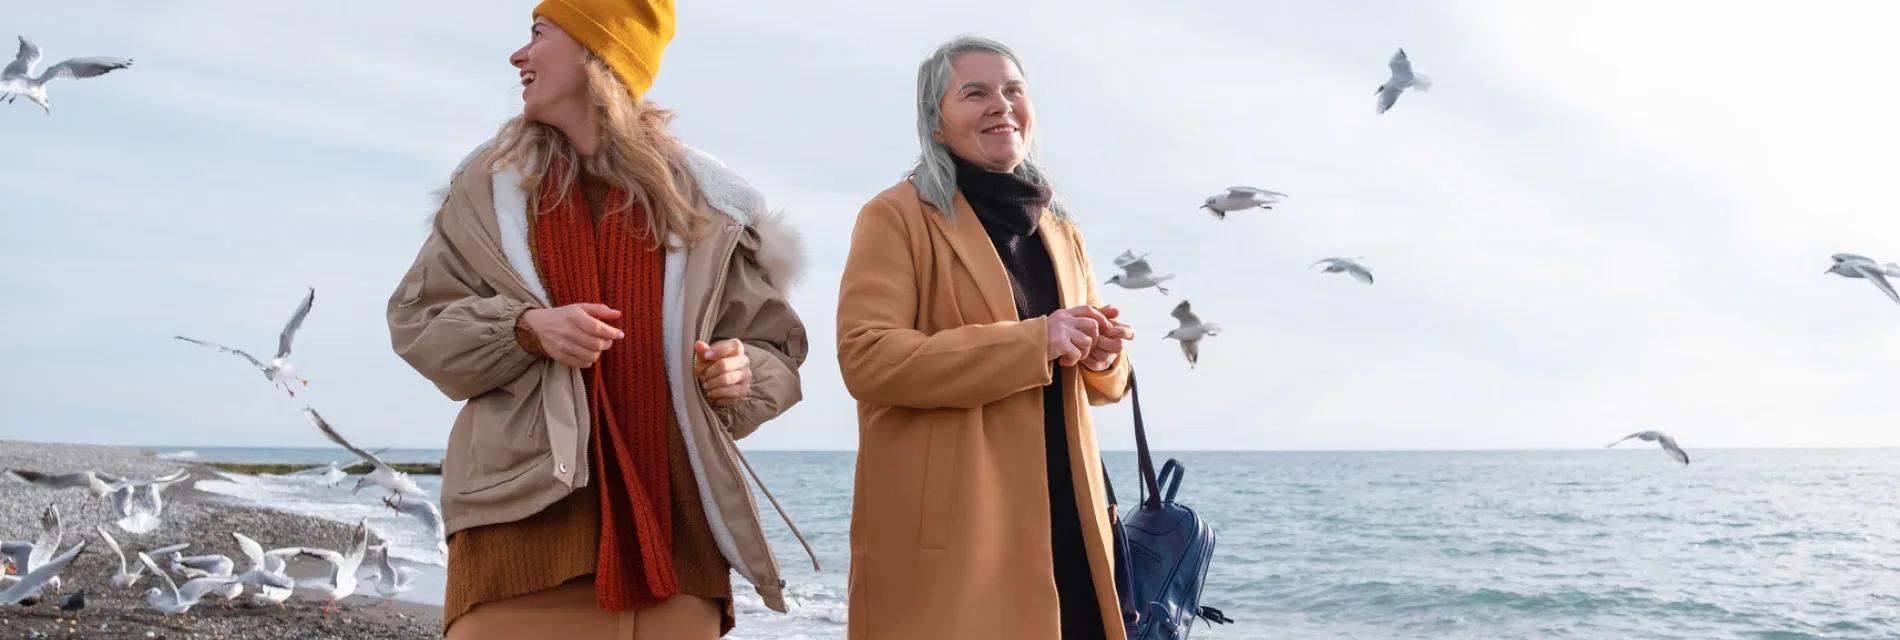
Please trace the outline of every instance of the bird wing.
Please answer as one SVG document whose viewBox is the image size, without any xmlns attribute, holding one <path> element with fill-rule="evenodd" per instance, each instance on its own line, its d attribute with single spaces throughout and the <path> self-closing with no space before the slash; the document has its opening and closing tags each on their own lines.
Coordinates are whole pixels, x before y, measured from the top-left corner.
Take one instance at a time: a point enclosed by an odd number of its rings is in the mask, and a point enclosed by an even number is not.
<svg viewBox="0 0 1900 640">
<path fill-rule="evenodd" d="M 15 60 L 6 66 L 0 73 L 0 78 L 26 76 L 41 61 L 42 55 L 38 46 L 22 34 L 18 39 L 20 44 Z"/>
<path fill-rule="evenodd" d="M 1869 262 L 1857 263 L 1854 268 L 1864 278 L 1870 281 L 1879 289 L 1895 302 L 1900 303 L 1900 295 L 1886 277 L 1882 269 Z"/>
<path fill-rule="evenodd" d="M 1248 197 L 1263 196 L 1278 197 L 1285 198 L 1286 194 L 1274 191 L 1248 186 L 1235 186 L 1229 188 L 1229 193 L 1234 196 L 1239 197 Z"/>
<path fill-rule="evenodd" d="M 1199 347 L 1199 340 L 1180 340 L 1180 346 L 1186 358 L 1192 365 L 1198 363 Z"/>
<path fill-rule="evenodd" d="M 323 432 L 331 441 L 377 467 L 387 466 L 373 454 L 357 447 L 348 442 L 313 409 L 306 407 L 303 411 L 308 420 Z"/>
<path fill-rule="evenodd" d="M 1196 325 L 1200 322 L 1198 318 L 1191 310 L 1190 303 L 1184 300 L 1180 303 L 1171 311 L 1171 315 L 1175 318 L 1185 327 Z"/>
<path fill-rule="evenodd" d="M 1688 465 L 1690 461 L 1686 453 L 1680 448 L 1672 437 L 1665 435 L 1659 435 L 1658 439 L 1665 452 L 1677 461 L 1683 464 Z"/>
<path fill-rule="evenodd" d="M 161 557 L 164 557 L 181 552 L 190 547 L 190 543 L 180 543 L 178 544 L 170 545 L 149 550 L 148 553 Z"/>
<path fill-rule="evenodd" d="M 232 536 L 237 541 L 242 552 L 252 568 L 263 567 L 265 560 L 264 551 L 256 541 L 241 533 L 233 532 Z"/>
<path fill-rule="evenodd" d="M 1370 285 L 1374 283 L 1374 278 L 1370 271 L 1362 265 L 1355 263 L 1347 263 L 1347 271 L 1351 276 L 1365 284 Z"/>
<path fill-rule="evenodd" d="M 84 471 L 61 474 L 51 474 L 27 470 L 12 470 L 7 474 L 21 481 L 43 489 L 51 489 L 90 488 L 97 477 L 92 471 Z"/>
<path fill-rule="evenodd" d="M 1831 256 L 1835 262 L 1860 261 L 1872 261 L 1869 258 L 1855 254 L 1845 253 L 1838 253 Z"/>
<path fill-rule="evenodd" d="M 380 548 L 378 563 L 378 567 L 382 578 L 387 580 L 393 585 L 398 577 L 397 569 L 392 565 L 387 545 Z"/>
<path fill-rule="evenodd" d="M 183 336 L 174 336 L 175 339 L 191 343 L 241 357 L 248 361 L 253 365 L 260 369 L 265 369 L 266 366 L 248 353 L 241 350 L 210 342 L 195 339 Z"/>
<path fill-rule="evenodd" d="M 1381 87 L 1377 93 L 1376 112 L 1380 114 L 1384 113 L 1394 106 L 1403 90 L 1389 85 Z"/>
<path fill-rule="evenodd" d="M 139 552 L 138 556 L 146 568 L 161 579 L 165 592 L 174 602 L 178 601 L 178 586 L 168 573 L 162 570 L 150 556 L 143 552 Z"/>
<path fill-rule="evenodd" d="M 1132 250 L 1126 250 L 1112 261 L 1116 267 L 1121 267 L 1127 264 L 1144 258 L 1145 254 L 1142 256 L 1136 256 Z"/>
<path fill-rule="evenodd" d="M 200 601 L 206 594 L 235 582 L 231 577 L 200 577 L 188 581 L 176 589 L 180 604 Z"/>
<path fill-rule="evenodd" d="M 351 542 L 344 557 L 345 561 L 350 563 L 350 568 L 360 567 L 366 554 L 369 541 L 369 531 L 366 520 L 362 520 L 352 533 Z"/>
<path fill-rule="evenodd" d="M 296 334 L 311 310 L 314 300 L 314 288 L 310 288 L 307 294 L 285 326 L 280 334 L 277 358 L 286 358 L 292 351 L 292 343 Z"/>
<path fill-rule="evenodd" d="M 19 568 L 22 571 L 29 571 L 49 562 L 56 556 L 64 535 L 63 522 L 55 505 L 49 504 L 42 514 L 39 533 L 35 541 L 33 550 L 28 555 L 27 566 Z"/>
<path fill-rule="evenodd" d="M 56 79 L 81 79 L 95 77 L 119 69 L 129 67 L 133 61 L 124 58 L 106 57 L 85 57 L 66 60 L 50 67 L 36 78 L 41 84 Z"/>
<path fill-rule="evenodd" d="M 1136 259 L 1121 265 L 1121 266 L 1127 276 L 1132 279 L 1141 278 L 1152 275 L 1153 271 L 1150 265 L 1143 259 Z"/>
<path fill-rule="evenodd" d="M 189 476 L 189 472 L 183 469 L 179 469 L 167 475 L 152 479 L 147 483 L 153 486 L 163 488 L 186 480 Z"/>
<path fill-rule="evenodd" d="M 95 529 L 98 534 L 119 560 L 120 571 L 129 575 L 138 575 L 128 570 L 127 563 L 127 559 L 122 549 L 115 539 L 101 526 L 96 526 Z"/>
<path fill-rule="evenodd" d="M 1627 440 L 1640 437 L 1641 433 L 1633 433 L 1609 444 L 1605 445 L 1605 448 L 1613 447 Z"/>
<path fill-rule="evenodd" d="M 79 555 L 83 552 L 89 541 L 83 540 L 65 553 L 51 559 L 45 564 L 25 573 L 18 581 L 4 591 L 0 591 L 0 604 L 14 604 L 38 592 L 68 566 Z"/>
<path fill-rule="evenodd" d="M 1413 73 L 1411 64 L 1407 55 L 1401 47 L 1393 56 L 1388 63 L 1393 79 L 1402 81 L 1411 77 Z"/>
</svg>

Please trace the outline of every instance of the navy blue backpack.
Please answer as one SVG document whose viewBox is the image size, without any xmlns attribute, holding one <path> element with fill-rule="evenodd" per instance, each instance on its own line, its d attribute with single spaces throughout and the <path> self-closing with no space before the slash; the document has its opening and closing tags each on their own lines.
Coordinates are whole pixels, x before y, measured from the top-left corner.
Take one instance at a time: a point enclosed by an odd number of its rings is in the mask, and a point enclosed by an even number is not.
<svg viewBox="0 0 1900 640">
<path fill-rule="evenodd" d="M 1187 638 L 1191 626 L 1197 618 L 1213 623 L 1225 624 L 1233 622 L 1217 609 L 1200 605 L 1202 588 L 1214 549 L 1215 533 L 1192 509 L 1174 501 L 1186 468 L 1177 460 L 1168 460 L 1157 477 L 1148 446 L 1135 378 L 1131 370 L 1128 388 L 1132 396 L 1142 495 L 1137 509 L 1116 519 L 1118 508 L 1113 487 L 1104 465 L 1104 478 L 1108 494 L 1110 520 L 1114 522 L 1115 582 L 1129 640 L 1179 640 Z"/>
</svg>

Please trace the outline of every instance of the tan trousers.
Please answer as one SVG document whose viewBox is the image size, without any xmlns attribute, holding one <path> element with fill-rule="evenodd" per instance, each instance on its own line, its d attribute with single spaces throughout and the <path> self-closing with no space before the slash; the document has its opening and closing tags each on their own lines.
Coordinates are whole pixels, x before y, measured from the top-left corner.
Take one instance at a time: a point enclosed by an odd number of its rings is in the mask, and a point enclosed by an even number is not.
<svg viewBox="0 0 1900 640">
<path fill-rule="evenodd" d="M 627 640 L 711 640 L 719 637 L 721 612 L 712 600 L 684 594 L 677 595 L 657 605 L 634 612 L 608 612 L 599 608 L 591 578 L 569 582 L 554 588 L 476 606 L 455 620 L 446 633 L 446 640 L 516 640 L 520 639 Z"/>
</svg>

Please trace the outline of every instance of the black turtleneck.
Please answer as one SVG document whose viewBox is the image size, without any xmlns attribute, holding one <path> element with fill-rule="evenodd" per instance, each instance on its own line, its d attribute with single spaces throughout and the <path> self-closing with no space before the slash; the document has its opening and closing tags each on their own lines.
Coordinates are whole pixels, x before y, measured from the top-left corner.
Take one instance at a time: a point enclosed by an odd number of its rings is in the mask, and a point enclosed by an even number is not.
<svg viewBox="0 0 1900 640">
<path fill-rule="evenodd" d="M 957 186 L 983 226 L 1007 272 L 1018 315 L 1024 319 L 1046 316 L 1061 308 L 1062 302 L 1054 266 L 1038 229 L 1039 219 L 1052 199 L 1051 190 L 1014 174 L 987 171 L 953 155 Z M 1063 640 L 1106 638 L 1084 545 L 1070 466 L 1062 368 L 1055 367 L 1051 384 L 1043 388 L 1044 434 L 1054 576 L 1059 598 Z"/>
</svg>

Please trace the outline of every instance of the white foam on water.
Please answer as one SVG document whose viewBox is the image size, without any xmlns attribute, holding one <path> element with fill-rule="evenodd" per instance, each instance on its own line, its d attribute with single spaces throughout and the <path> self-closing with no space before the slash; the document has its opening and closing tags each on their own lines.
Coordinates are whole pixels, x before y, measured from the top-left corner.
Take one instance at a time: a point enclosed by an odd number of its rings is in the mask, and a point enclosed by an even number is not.
<svg viewBox="0 0 1900 640">
<path fill-rule="evenodd" d="M 421 524 L 411 517 L 389 509 L 380 501 L 384 493 L 370 488 L 353 495 L 348 481 L 336 487 L 327 487 L 306 476 L 251 475 L 219 473 L 220 479 L 198 481 L 194 486 L 201 491 L 233 497 L 261 507 L 353 525 L 365 519 L 375 536 L 389 543 L 394 557 L 420 564 L 446 567 L 446 557 L 437 546 L 437 542 Z M 434 490 L 433 483 L 426 483 L 425 489 Z"/>
<path fill-rule="evenodd" d="M 156 454 L 155 457 L 161 459 L 175 460 L 182 459 L 194 459 L 200 457 L 196 451 L 189 450 L 176 451 Z"/>
<path fill-rule="evenodd" d="M 787 586 L 785 593 L 789 613 L 781 614 L 766 608 L 751 586 L 741 578 L 733 581 L 734 607 L 739 623 L 728 637 L 737 640 L 744 640 L 748 638 L 782 640 L 802 638 L 834 638 L 842 636 L 849 606 L 842 592 L 826 585 L 793 583 Z"/>
</svg>

